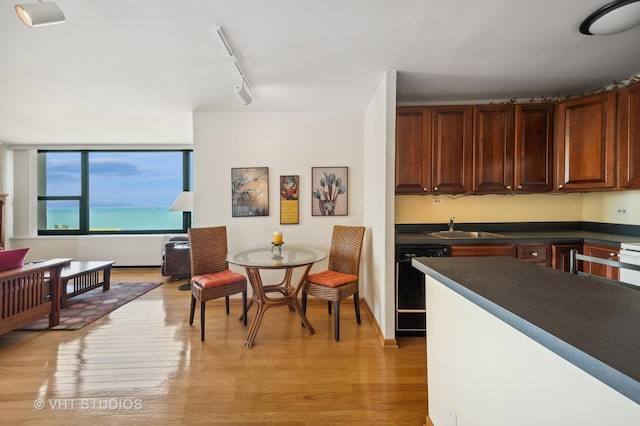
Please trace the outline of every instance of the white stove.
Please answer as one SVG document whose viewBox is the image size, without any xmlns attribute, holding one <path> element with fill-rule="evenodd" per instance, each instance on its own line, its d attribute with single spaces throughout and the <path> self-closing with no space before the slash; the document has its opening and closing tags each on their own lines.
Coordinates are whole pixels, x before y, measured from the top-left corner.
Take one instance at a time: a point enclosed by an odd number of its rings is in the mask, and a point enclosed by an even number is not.
<svg viewBox="0 0 640 426">
<path fill-rule="evenodd" d="M 636 265 L 640 265 L 640 243 L 621 243 L 620 260 L 621 262 Z M 640 271 L 635 271 L 621 268 L 619 277 L 620 281 L 640 286 Z"/>
</svg>

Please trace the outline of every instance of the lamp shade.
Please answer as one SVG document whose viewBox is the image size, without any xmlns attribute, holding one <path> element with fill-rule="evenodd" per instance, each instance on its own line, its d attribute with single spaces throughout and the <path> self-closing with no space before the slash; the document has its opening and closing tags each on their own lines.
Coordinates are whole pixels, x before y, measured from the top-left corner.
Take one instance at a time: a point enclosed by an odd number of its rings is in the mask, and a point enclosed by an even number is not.
<svg viewBox="0 0 640 426">
<path fill-rule="evenodd" d="M 169 210 L 174 211 L 193 212 L 193 192 L 187 191 L 182 191 L 178 196 L 172 205 Z"/>
<path fill-rule="evenodd" d="M 620 33 L 628 30 L 636 26 L 640 25 L 640 0 L 617 0 L 602 7 L 594 12 L 585 19 L 580 26 L 580 33 L 587 35 L 611 35 Z"/>
<path fill-rule="evenodd" d="M 16 12 L 25 25 L 32 27 L 36 27 L 61 23 L 65 23 L 65 17 L 62 11 L 55 3 L 47 2 L 37 2 L 39 3 L 21 4 L 15 5 Z"/>
</svg>

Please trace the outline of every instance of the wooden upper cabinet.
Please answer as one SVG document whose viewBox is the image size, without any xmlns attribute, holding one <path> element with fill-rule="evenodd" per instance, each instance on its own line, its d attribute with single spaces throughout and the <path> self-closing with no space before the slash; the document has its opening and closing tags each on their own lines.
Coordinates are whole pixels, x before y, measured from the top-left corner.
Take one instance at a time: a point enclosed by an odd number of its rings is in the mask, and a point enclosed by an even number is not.
<svg viewBox="0 0 640 426">
<path fill-rule="evenodd" d="M 510 104 L 492 105 L 481 105 L 473 107 L 473 139 L 474 161 L 474 172 L 473 193 L 494 193 L 509 192 L 513 189 L 514 175 L 514 107 Z"/>
<path fill-rule="evenodd" d="M 615 170 L 616 92 L 612 91 L 571 99 L 558 103 L 557 109 L 555 189 L 564 191 L 597 190 L 615 189 L 617 182 Z"/>
<path fill-rule="evenodd" d="M 541 104 L 497 105 L 484 105 L 474 107 L 474 193 L 539 192 L 552 191 L 553 127 L 554 104 Z"/>
<path fill-rule="evenodd" d="M 554 104 L 539 103 L 537 104 L 521 104 L 515 106 L 515 134 L 514 189 L 518 192 L 547 192 L 553 190 L 553 175 L 552 171 L 553 159 Z"/>
<path fill-rule="evenodd" d="M 431 123 L 432 117 L 430 108 L 414 107 L 398 107 L 396 117 L 396 158 L 395 162 L 396 188 L 396 194 L 417 194 L 429 192 L 431 185 Z"/>
<path fill-rule="evenodd" d="M 620 167 L 620 184 L 621 188 L 630 189 L 640 189 L 640 83 L 635 85 L 626 87 L 620 90 L 618 100 L 620 157 L 619 161 Z"/>
<path fill-rule="evenodd" d="M 438 193 L 464 193 L 471 192 L 473 167 L 472 137 L 473 117 L 471 106 L 439 106 L 433 108 L 433 137 L 432 141 L 433 147 L 433 161 L 432 178 L 433 192 Z"/>
</svg>

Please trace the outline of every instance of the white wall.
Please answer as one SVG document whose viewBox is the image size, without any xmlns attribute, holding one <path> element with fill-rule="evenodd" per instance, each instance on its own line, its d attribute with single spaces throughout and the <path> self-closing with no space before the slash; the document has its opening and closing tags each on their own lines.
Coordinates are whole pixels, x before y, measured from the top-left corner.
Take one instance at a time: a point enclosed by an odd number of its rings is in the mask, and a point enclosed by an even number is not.
<svg viewBox="0 0 640 426">
<path fill-rule="evenodd" d="M 562 426 L 571 425 L 590 426 L 611 425 L 628 426 L 637 425 L 640 418 L 640 405 L 634 402 L 448 288 L 426 275 L 427 308 L 429 417 L 436 426 L 448 426 L 449 409 L 457 415 L 457 426 L 491 425 L 496 426 Z"/>
<path fill-rule="evenodd" d="M 375 191 L 364 179 L 363 113 L 219 113 L 201 112 L 194 115 L 194 226 L 227 225 L 229 250 L 270 244 L 273 230 L 279 229 L 283 231 L 285 244 L 306 244 L 325 249 L 329 248 L 333 225 L 364 225 L 364 190 Z M 231 217 L 231 168 L 269 167 L 269 217 Z M 348 166 L 348 216 L 311 216 L 312 190 L 311 167 Z M 280 175 L 300 175 L 299 200 L 299 224 L 280 225 L 279 212 L 279 179 Z M 371 294 L 369 281 L 365 279 L 361 284 L 363 296 Z M 264 274 L 268 281 L 281 278 L 278 272 Z M 312 272 L 326 268 L 326 260 L 314 265 Z M 365 259 L 370 256 L 366 245 L 363 255 Z M 379 199 L 379 208 L 383 208 L 384 199 Z M 366 270 L 366 261 L 361 267 Z"/>
<path fill-rule="evenodd" d="M 395 241 L 394 222 L 395 130 L 396 72 L 387 72 L 383 77 L 364 113 L 364 172 L 366 187 L 364 198 L 364 219 L 368 230 L 366 268 L 364 276 L 367 283 L 366 299 L 386 339 L 395 338 L 394 293 L 394 245 Z"/>
<path fill-rule="evenodd" d="M 590 193 L 584 194 L 583 207 L 583 212 L 582 216 L 584 221 L 611 223 L 634 225 L 640 225 L 640 191 L 636 190 L 634 191 L 621 191 L 597 193 Z M 626 214 L 619 214 L 618 210 L 625 210 Z"/>
</svg>

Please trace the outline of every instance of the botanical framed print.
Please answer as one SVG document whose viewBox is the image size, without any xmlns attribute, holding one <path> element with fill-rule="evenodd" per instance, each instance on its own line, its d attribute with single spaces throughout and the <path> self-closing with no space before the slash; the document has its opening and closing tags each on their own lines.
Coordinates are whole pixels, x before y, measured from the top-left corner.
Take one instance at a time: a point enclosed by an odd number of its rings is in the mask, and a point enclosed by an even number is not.
<svg viewBox="0 0 640 426">
<path fill-rule="evenodd" d="M 258 167 L 256 168 L 231 168 L 232 198 L 232 217 L 269 216 L 268 177 L 268 167 Z"/>
<path fill-rule="evenodd" d="M 286 175 L 284 176 L 280 176 L 280 224 L 299 224 L 299 176 L 295 175 Z"/>
<path fill-rule="evenodd" d="M 312 167 L 312 216 L 346 216 L 348 213 L 348 196 L 347 192 L 348 186 L 348 167 Z"/>
</svg>

